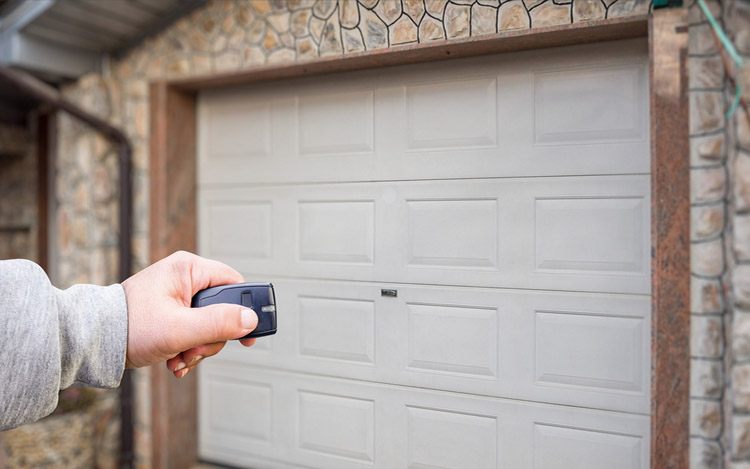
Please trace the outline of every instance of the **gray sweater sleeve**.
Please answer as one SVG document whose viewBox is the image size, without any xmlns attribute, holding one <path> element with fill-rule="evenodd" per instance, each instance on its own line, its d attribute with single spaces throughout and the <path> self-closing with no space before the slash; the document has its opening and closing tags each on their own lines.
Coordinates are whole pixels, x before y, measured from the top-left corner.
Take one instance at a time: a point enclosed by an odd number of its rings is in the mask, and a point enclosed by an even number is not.
<svg viewBox="0 0 750 469">
<path fill-rule="evenodd" d="M 127 307 L 123 288 L 118 284 L 105 287 L 90 285 L 77 285 L 65 290 L 54 289 L 42 268 L 32 262 L 24 260 L 0 261 L 0 431 L 42 418 L 52 412 L 57 404 L 58 392 L 76 382 L 97 387 L 115 387 L 119 385 L 125 365 L 127 338 Z"/>
</svg>

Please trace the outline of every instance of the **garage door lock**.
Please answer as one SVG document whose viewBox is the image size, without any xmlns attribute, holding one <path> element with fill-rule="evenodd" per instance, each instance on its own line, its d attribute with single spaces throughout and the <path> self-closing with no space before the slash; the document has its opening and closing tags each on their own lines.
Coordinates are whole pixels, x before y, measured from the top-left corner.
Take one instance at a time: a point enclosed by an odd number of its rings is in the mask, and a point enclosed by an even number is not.
<svg viewBox="0 0 750 469">
<path fill-rule="evenodd" d="M 381 289 L 381 296 L 384 297 L 397 297 L 398 293 L 396 289 Z"/>
</svg>

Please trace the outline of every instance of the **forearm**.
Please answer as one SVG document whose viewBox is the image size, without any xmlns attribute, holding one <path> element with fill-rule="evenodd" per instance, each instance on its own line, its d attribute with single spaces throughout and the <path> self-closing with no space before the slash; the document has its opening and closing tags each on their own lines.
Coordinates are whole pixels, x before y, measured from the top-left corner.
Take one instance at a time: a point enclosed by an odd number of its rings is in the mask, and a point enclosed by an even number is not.
<svg viewBox="0 0 750 469">
<path fill-rule="evenodd" d="M 123 290 L 120 285 L 101 287 L 90 285 L 78 285 L 64 291 L 54 288 L 40 267 L 28 261 L 0 261 L 0 369 L 0 429 L 8 428 L 39 419 L 52 411 L 56 405 L 58 392 L 76 382 L 102 387 L 116 387 L 119 383 L 124 369 L 127 341 L 127 307 Z"/>
</svg>

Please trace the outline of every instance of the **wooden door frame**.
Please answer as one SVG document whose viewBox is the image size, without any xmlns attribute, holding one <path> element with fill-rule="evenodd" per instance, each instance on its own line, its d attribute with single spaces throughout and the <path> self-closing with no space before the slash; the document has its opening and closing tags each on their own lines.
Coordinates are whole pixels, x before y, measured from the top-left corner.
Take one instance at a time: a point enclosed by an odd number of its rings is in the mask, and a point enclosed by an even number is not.
<svg viewBox="0 0 750 469">
<path fill-rule="evenodd" d="M 650 72 L 652 260 L 652 305 L 651 466 L 659 468 L 687 467 L 689 443 L 689 291 L 690 285 L 688 116 L 685 53 L 687 41 L 684 9 L 658 10 L 651 15 L 516 31 L 466 39 L 404 46 L 290 64 L 261 66 L 238 72 L 152 83 L 150 87 L 150 261 L 156 261 L 179 249 L 195 251 L 197 247 L 196 198 L 196 95 L 202 90 L 281 79 L 500 53 L 641 37 L 649 39 Z M 195 374 L 178 381 L 160 365 L 151 369 L 152 446 L 154 468 L 187 467 L 197 460 L 197 384 Z"/>
</svg>

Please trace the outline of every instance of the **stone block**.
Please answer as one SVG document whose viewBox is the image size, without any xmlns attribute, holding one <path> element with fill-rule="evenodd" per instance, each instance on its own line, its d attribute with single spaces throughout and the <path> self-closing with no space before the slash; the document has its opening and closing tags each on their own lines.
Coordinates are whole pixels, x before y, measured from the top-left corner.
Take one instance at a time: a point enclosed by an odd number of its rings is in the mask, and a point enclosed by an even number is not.
<svg viewBox="0 0 750 469">
<path fill-rule="evenodd" d="M 750 261 L 750 214 L 743 214 L 741 215 L 735 215 L 733 222 L 734 228 L 733 239 L 735 256 L 738 261 Z"/>
<path fill-rule="evenodd" d="M 750 211 L 750 154 L 740 150 L 734 162 L 733 175 L 735 205 L 736 211 Z"/>
<path fill-rule="evenodd" d="M 690 439 L 690 469 L 716 469 L 721 467 L 723 460 L 723 451 L 717 441 L 710 441 L 696 437 Z"/>
<path fill-rule="evenodd" d="M 750 313 L 739 312 L 735 311 L 732 326 L 732 338 L 731 342 L 733 358 L 738 361 L 744 361 L 750 359 Z"/>
<path fill-rule="evenodd" d="M 548 1 L 540 5 L 530 11 L 532 27 L 537 28 L 569 24 L 571 23 L 571 4 L 557 4 L 551 1 Z"/>
<path fill-rule="evenodd" d="M 227 51 L 215 57 L 214 62 L 214 69 L 217 71 L 225 71 L 234 70 L 240 67 L 240 56 L 238 52 L 234 51 Z"/>
<path fill-rule="evenodd" d="M 476 4 L 471 7 L 471 32 L 472 36 L 491 34 L 495 33 L 497 26 L 496 19 L 497 9 L 495 8 L 485 6 L 478 4 Z"/>
<path fill-rule="evenodd" d="M 724 83 L 724 70 L 722 61 L 720 56 L 716 55 L 711 57 L 688 57 L 688 71 L 689 87 L 692 89 L 723 89 Z"/>
<path fill-rule="evenodd" d="M 691 276 L 691 311 L 695 313 L 712 314 L 724 312 L 724 294 L 722 285 L 720 281 L 716 279 L 704 279 L 699 277 Z"/>
<path fill-rule="evenodd" d="M 434 18 L 438 19 L 442 19 L 445 7 L 448 1 L 449 0 L 425 0 L 424 3 L 426 12 Z"/>
<path fill-rule="evenodd" d="M 211 52 L 215 53 L 219 53 L 226 49 L 228 41 L 227 35 L 221 34 L 215 36 L 211 43 Z"/>
<path fill-rule="evenodd" d="M 689 27 L 688 46 L 688 50 L 691 55 L 697 55 L 718 54 L 718 49 L 716 43 L 713 37 L 711 26 L 707 23 L 702 23 L 700 24 L 694 24 Z"/>
<path fill-rule="evenodd" d="M 380 0 L 374 9 L 375 13 L 382 19 L 385 24 L 389 26 L 395 23 L 397 19 L 401 16 L 402 11 L 401 0 Z"/>
<path fill-rule="evenodd" d="M 419 41 L 424 42 L 434 40 L 441 40 L 445 38 L 444 31 L 441 23 L 437 20 L 429 16 L 425 16 L 420 24 L 418 34 L 419 32 Z"/>
<path fill-rule="evenodd" d="M 692 0 L 685 3 L 689 6 L 688 11 L 688 22 L 691 24 L 704 23 L 708 20 L 696 1 Z M 715 18 L 721 18 L 722 14 L 722 8 L 720 2 L 717 0 L 707 0 L 706 3 Z"/>
<path fill-rule="evenodd" d="M 698 357 L 709 358 L 719 358 L 722 356 L 724 347 L 723 322 L 720 317 L 714 316 L 704 316 L 692 315 L 691 320 L 691 355 Z"/>
<path fill-rule="evenodd" d="M 691 209 L 691 240 L 695 241 L 704 240 L 717 237 L 722 233 L 725 223 L 725 205 L 720 202 L 712 205 L 705 205 L 693 206 Z"/>
<path fill-rule="evenodd" d="M 308 27 L 308 23 L 310 19 L 311 13 L 311 9 L 302 9 L 292 13 L 290 21 L 290 30 L 295 38 L 299 38 L 303 37 L 307 35 L 309 31 Z M 359 21 L 359 15 L 357 12 L 357 21 Z"/>
<path fill-rule="evenodd" d="M 376 14 L 369 10 L 364 9 L 360 9 L 361 16 L 360 25 L 359 27 L 363 35 L 364 41 L 367 48 L 369 50 L 384 48 L 388 47 L 388 31 L 386 25 Z"/>
<path fill-rule="evenodd" d="M 716 168 L 694 168 L 690 170 L 691 188 L 691 202 L 705 204 L 703 203 L 719 202 L 723 200 L 726 194 L 726 173 L 724 168 L 720 167 Z M 750 191 L 748 194 L 750 200 Z"/>
<path fill-rule="evenodd" d="M 746 364 L 742 365 L 735 365 L 732 369 L 732 384 L 731 389 L 733 396 L 732 395 L 733 409 L 738 412 L 742 412 L 747 413 L 750 409 L 750 365 Z"/>
<path fill-rule="evenodd" d="M 403 0 L 403 6 L 404 12 L 413 20 L 415 24 L 419 25 L 425 13 L 425 8 L 423 0 Z"/>
<path fill-rule="evenodd" d="M 650 5 L 650 0 L 618 0 L 618 1 L 610 5 L 607 14 L 607 18 L 613 18 L 637 15 L 645 15 L 649 13 Z"/>
<path fill-rule="evenodd" d="M 750 416 L 732 415 L 731 430 L 730 453 L 733 458 L 740 459 L 750 458 Z"/>
<path fill-rule="evenodd" d="M 273 52 L 268 55 L 268 63 L 291 63 L 295 61 L 296 55 L 295 50 L 287 48 L 282 48 L 284 49 L 279 49 Z"/>
<path fill-rule="evenodd" d="M 357 26 L 359 22 L 359 6 L 356 0 L 340 0 L 339 5 L 339 17 L 340 23 L 343 28 L 353 28 Z"/>
<path fill-rule="evenodd" d="M 735 119 L 737 134 L 737 142 L 745 151 L 750 151 L 750 116 L 745 113 L 744 109 L 740 106 L 737 111 Z"/>
<path fill-rule="evenodd" d="M 725 144 L 726 140 L 724 133 L 710 135 L 690 138 L 690 145 L 691 167 L 708 166 L 714 166 L 725 161 L 726 152 L 726 148 Z"/>
<path fill-rule="evenodd" d="M 417 26 L 410 20 L 408 16 L 404 15 L 389 28 L 390 44 L 394 45 L 417 42 L 418 34 Z"/>
<path fill-rule="evenodd" d="M 690 403 L 690 434 L 707 438 L 716 438 L 720 436 L 722 425 L 722 411 L 720 402 L 716 401 L 712 401 L 692 399 Z"/>
<path fill-rule="evenodd" d="M 723 379 L 723 362 L 695 359 L 691 359 L 691 376 L 690 395 L 696 397 L 717 399 L 721 398 L 724 384 Z"/>
<path fill-rule="evenodd" d="M 497 25 L 497 31 L 504 31 L 518 29 L 525 29 L 531 27 L 531 21 L 529 13 L 521 0 L 510 0 L 502 4 L 498 10 Z"/>
<path fill-rule="evenodd" d="M 364 40 L 360 31 L 360 30 L 355 28 L 350 30 L 344 28 L 342 32 L 343 34 L 342 38 L 345 53 L 361 52 L 365 51 Z"/>
<path fill-rule="evenodd" d="M 713 91 L 691 91 L 689 94 L 690 107 L 689 111 L 690 131 L 691 134 L 700 134 L 717 131 L 723 128 L 724 124 L 724 103 L 722 93 Z"/>
<path fill-rule="evenodd" d="M 606 9 L 600 0 L 577 0 L 573 2 L 573 22 L 587 21 L 604 19 L 606 15 Z"/>
<path fill-rule="evenodd" d="M 735 306 L 747 311 L 750 311 L 750 265 L 745 264 L 741 264 L 734 267 L 732 280 L 733 288 L 733 295 L 735 303 Z M 748 329 L 748 340 L 750 340 L 750 326 Z"/>
<path fill-rule="evenodd" d="M 286 12 L 276 13 L 268 16 L 266 20 L 270 25 L 277 33 L 282 34 L 289 31 L 290 27 L 290 14 L 287 10 Z"/>
<path fill-rule="evenodd" d="M 297 39 L 295 45 L 296 49 L 297 59 L 310 59 L 318 56 L 318 50 L 317 46 L 310 37 L 306 37 L 301 39 Z"/>
<path fill-rule="evenodd" d="M 265 38 L 267 25 L 265 21 L 261 20 L 257 20 L 252 22 L 252 23 L 246 32 L 246 36 L 245 40 L 247 44 L 252 45 L 260 45 L 263 39 Z M 314 21 L 310 21 L 311 26 Z M 313 20 L 321 21 L 314 18 Z"/>
<path fill-rule="evenodd" d="M 319 46 L 319 52 L 321 56 L 339 55 L 343 53 L 343 48 L 341 36 L 341 29 L 338 22 L 338 17 L 334 15 L 329 18 L 324 27 L 323 32 Z M 294 61 L 293 57 L 290 61 Z"/>
<path fill-rule="evenodd" d="M 319 43 L 322 35 L 323 29 L 325 25 L 325 21 L 313 16 L 309 21 L 309 29 L 311 36 L 316 43 Z M 362 29 L 362 22 L 360 25 L 360 29 Z M 363 32 L 365 31 L 363 28 Z"/>
<path fill-rule="evenodd" d="M 697 242 L 691 245 L 691 254 L 690 258 L 691 266 L 691 273 L 705 277 L 718 277 L 723 274 L 725 265 L 724 258 L 724 248 L 722 239 L 713 239 L 715 240 Z"/>
<path fill-rule="evenodd" d="M 449 2 L 445 10 L 444 24 L 448 39 L 464 38 L 469 36 L 470 22 L 470 15 L 471 7 L 467 5 L 457 5 Z"/>
<path fill-rule="evenodd" d="M 327 20 L 335 11 L 337 6 L 337 2 L 332 1 L 328 0 L 317 0 L 312 9 L 313 15 L 322 20 Z"/>
</svg>

